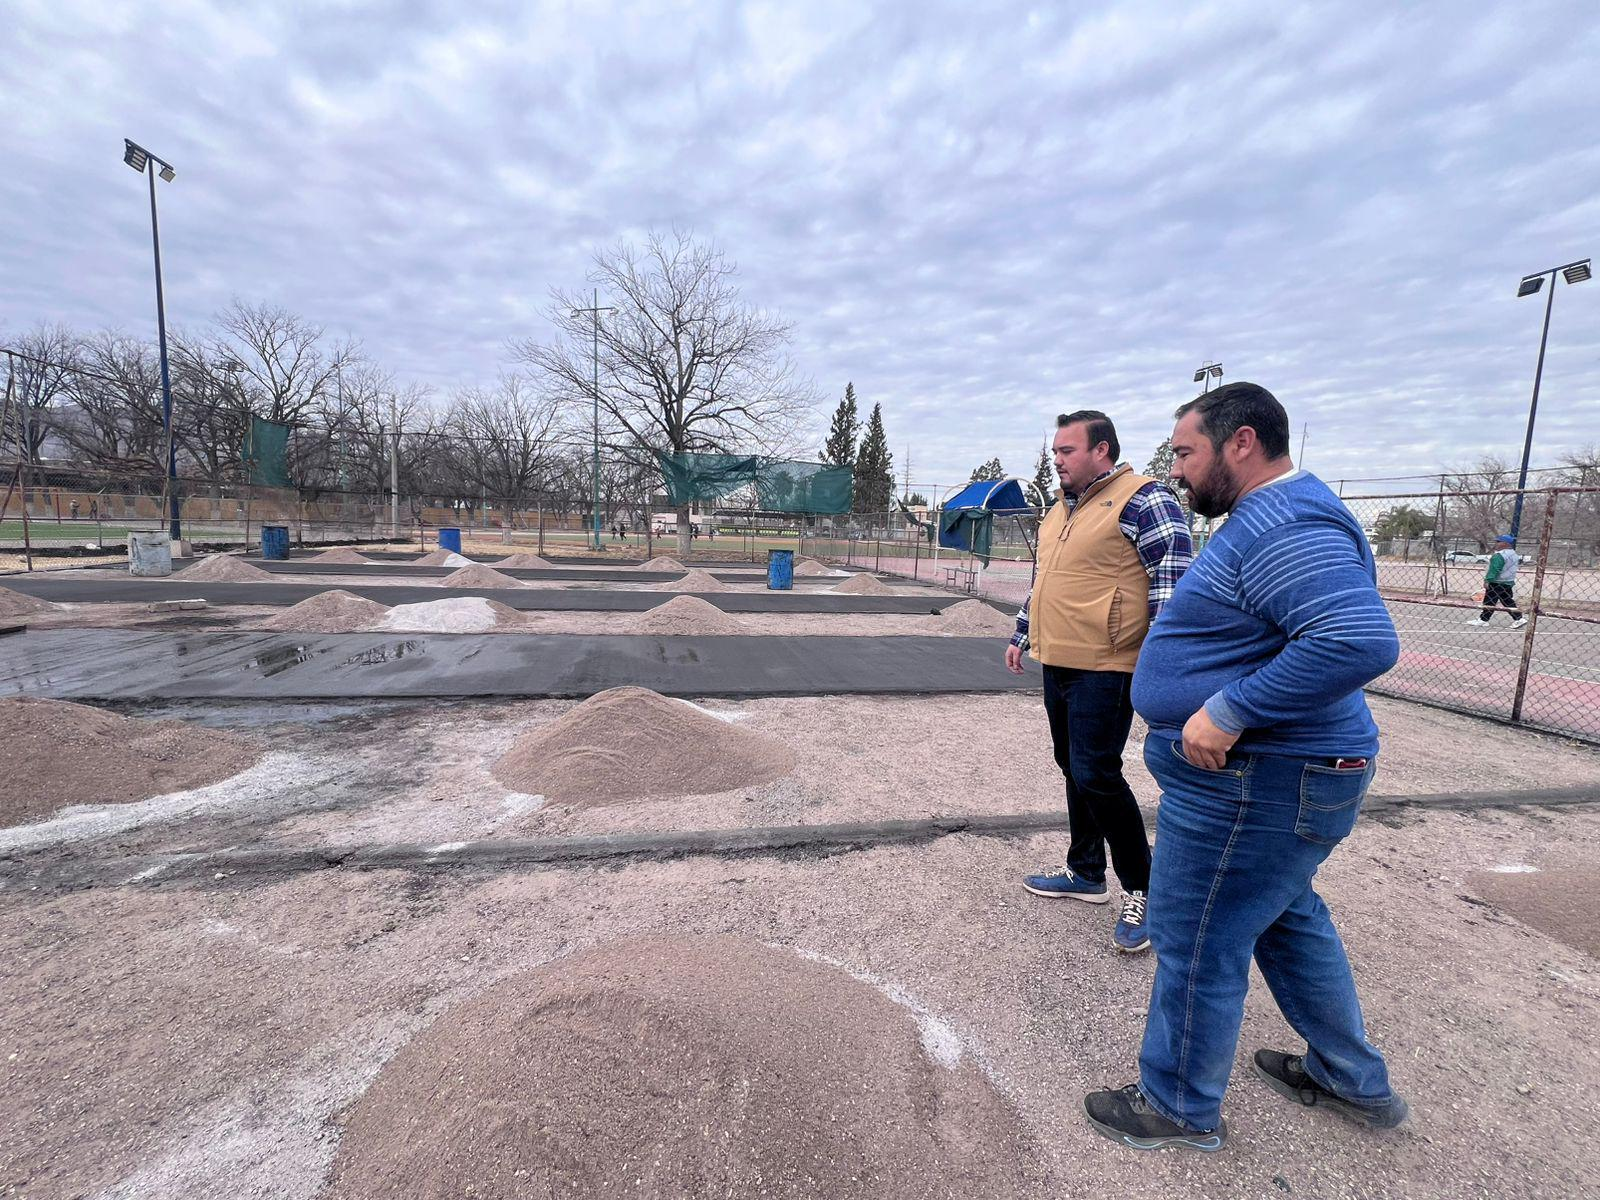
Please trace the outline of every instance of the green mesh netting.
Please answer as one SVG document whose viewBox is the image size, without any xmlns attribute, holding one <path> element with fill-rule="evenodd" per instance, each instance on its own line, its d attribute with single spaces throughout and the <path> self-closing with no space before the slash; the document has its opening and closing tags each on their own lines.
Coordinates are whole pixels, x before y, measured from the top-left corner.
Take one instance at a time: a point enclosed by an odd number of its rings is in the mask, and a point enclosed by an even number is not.
<svg viewBox="0 0 1600 1200">
<path fill-rule="evenodd" d="M 852 468 L 748 456 L 696 453 L 656 453 L 670 504 L 683 505 L 698 501 L 715 501 L 744 486 L 755 484 L 758 506 L 762 511 L 815 514 L 839 514 L 851 511 L 853 492 Z"/>
<path fill-rule="evenodd" d="M 252 415 L 245 437 L 242 453 L 243 461 L 248 468 L 250 484 L 274 487 L 292 487 L 287 467 L 287 445 L 291 429 L 290 425 L 273 422 Z"/>
</svg>

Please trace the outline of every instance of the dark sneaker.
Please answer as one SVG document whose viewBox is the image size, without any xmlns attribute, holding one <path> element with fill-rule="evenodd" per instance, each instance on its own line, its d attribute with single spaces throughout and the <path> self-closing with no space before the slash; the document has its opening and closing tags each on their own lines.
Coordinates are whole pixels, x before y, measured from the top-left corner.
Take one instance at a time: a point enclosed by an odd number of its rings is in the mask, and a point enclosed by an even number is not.
<svg viewBox="0 0 1600 1200">
<path fill-rule="evenodd" d="M 1024 888 L 1032 894 L 1052 898 L 1068 897 L 1095 904 L 1109 903 L 1110 894 L 1105 882 L 1091 883 L 1079 877 L 1070 869 L 1064 868 L 1060 870 L 1024 877 Z"/>
<path fill-rule="evenodd" d="M 1143 891 L 1132 891 L 1124 895 L 1120 916 L 1113 933 L 1114 946 L 1117 951 L 1125 953 L 1136 953 L 1149 949 L 1150 941 L 1146 927 L 1146 897 Z"/>
<path fill-rule="evenodd" d="M 1376 1105 L 1358 1104 L 1341 1098 L 1316 1082 L 1305 1072 L 1303 1056 L 1287 1054 L 1262 1048 L 1254 1053 L 1253 1062 L 1254 1072 L 1276 1092 L 1307 1107 L 1325 1107 L 1361 1125 L 1381 1129 L 1394 1128 L 1406 1120 L 1410 1110 L 1402 1097 L 1394 1093 L 1387 1102 Z"/>
<path fill-rule="evenodd" d="M 1142 1150 L 1157 1150 L 1171 1145 L 1210 1152 L 1222 1149 L 1226 1139 L 1226 1123 L 1222 1122 L 1215 1130 L 1204 1132 L 1187 1130 L 1162 1116 L 1149 1107 L 1136 1083 L 1118 1090 L 1096 1091 L 1086 1096 L 1084 1104 L 1089 1121 L 1102 1134 L 1129 1147 Z"/>
</svg>

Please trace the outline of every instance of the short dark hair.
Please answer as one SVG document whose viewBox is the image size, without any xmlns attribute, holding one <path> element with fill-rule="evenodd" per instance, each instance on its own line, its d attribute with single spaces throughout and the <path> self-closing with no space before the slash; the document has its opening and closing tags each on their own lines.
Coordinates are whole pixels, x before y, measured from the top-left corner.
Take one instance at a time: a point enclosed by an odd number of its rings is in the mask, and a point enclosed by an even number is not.
<svg viewBox="0 0 1600 1200">
<path fill-rule="evenodd" d="M 1073 424 L 1084 423 L 1088 426 L 1086 433 L 1090 450 L 1103 441 L 1107 443 L 1110 456 L 1113 462 L 1120 460 L 1120 445 L 1115 428 L 1109 417 L 1102 412 L 1094 410 L 1081 410 L 1070 413 L 1058 415 L 1057 428 L 1063 428 Z"/>
<path fill-rule="evenodd" d="M 1239 429 L 1247 426 L 1253 429 L 1263 450 L 1270 459 L 1282 457 L 1289 453 L 1289 423 L 1286 411 L 1278 400 L 1266 389 L 1249 382 L 1233 382 L 1197 397 L 1178 408 L 1174 416 L 1180 419 L 1187 413 L 1198 412 L 1200 429 L 1217 451 Z"/>
</svg>

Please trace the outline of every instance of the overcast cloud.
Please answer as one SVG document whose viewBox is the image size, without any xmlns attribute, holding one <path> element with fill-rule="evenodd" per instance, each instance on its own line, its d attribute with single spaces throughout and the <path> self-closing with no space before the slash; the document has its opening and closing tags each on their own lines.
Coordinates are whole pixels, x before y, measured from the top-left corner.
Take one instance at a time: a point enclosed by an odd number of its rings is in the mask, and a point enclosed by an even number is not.
<svg viewBox="0 0 1600 1200">
<path fill-rule="evenodd" d="M 361 342 L 400 377 L 446 389 L 494 377 L 511 338 L 541 334 L 549 288 L 581 286 L 594 247 L 674 224 L 717 242 L 739 263 L 746 296 L 794 322 L 794 359 L 824 395 L 816 439 L 847 379 L 865 405 L 882 402 L 899 474 L 909 442 L 914 482 L 956 483 L 990 454 L 1027 475 L 1055 411 L 1099 406 L 1117 418 L 1128 457 L 1142 467 L 1203 358 L 1274 390 L 1309 433 L 1307 464 L 1327 477 L 1413 473 L 1520 446 L 1544 304 L 1513 296 L 1521 274 L 1600 252 L 1600 10 L 1592 0 L 1506 4 L 1281 3 L 949 4 L 278 4 L 9 2 L 0 76 L 1 333 L 53 320 L 150 334 L 153 322 L 147 211 L 142 184 L 120 161 L 124 135 L 144 143 L 179 170 L 160 195 L 169 320 L 197 328 L 232 297 L 281 304 Z M 1558 293 L 1534 461 L 1600 440 L 1600 280 Z"/>
</svg>

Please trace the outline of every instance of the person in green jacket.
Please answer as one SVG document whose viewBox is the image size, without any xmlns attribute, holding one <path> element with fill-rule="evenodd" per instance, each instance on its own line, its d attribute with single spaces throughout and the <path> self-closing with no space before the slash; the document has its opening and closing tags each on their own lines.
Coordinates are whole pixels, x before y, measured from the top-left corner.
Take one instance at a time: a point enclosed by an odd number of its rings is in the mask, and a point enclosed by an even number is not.
<svg viewBox="0 0 1600 1200">
<path fill-rule="evenodd" d="M 1511 614 L 1513 630 L 1526 626 L 1526 618 L 1517 607 L 1514 592 L 1515 581 L 1520 558 L 1514 548 L 1516 540 L 1509 535 L 1501 535 L 1496 539 L 1497 549 L 1490 559 L 1485 576 L 1484 606 L 1479 616 L 1469 621 L 1470 625 L 1484 627 L 1489 625 L 1492 614 L 1496 607 L 1503 606 Z"/>
</svg>

